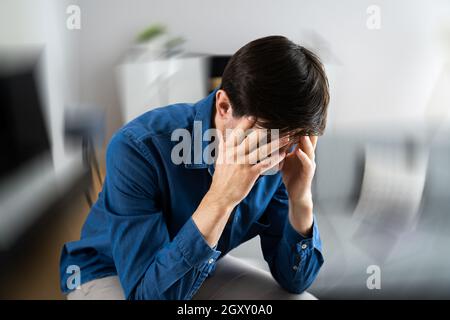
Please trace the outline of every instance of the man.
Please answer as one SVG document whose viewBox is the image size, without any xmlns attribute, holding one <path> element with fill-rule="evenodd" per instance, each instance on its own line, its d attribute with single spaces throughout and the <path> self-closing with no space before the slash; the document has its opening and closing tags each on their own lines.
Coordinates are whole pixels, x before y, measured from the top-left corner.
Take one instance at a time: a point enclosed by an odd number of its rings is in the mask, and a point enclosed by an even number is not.
<svg viewBox="0 0 450 320">
<path fill-rule="evenodd" d="M 103 188 L 85 223 L 79 241 L 68 243 L 64 246 L 61 261 L 61 288 L 72 299 L 100 298 L 153 299 L 188 299 L 239 298 L 256 299 L 297 298 L 315 279 L 323 262 L 318 227 L 314 220 L 311 185 L 315 169 L 314 154 L 317 138 L 324 131 L 329 97 L 327 80 L 322 64 L 313 53 L 282 36 L 270 36 L 250 42 L 234 54 L 224 71 L 221 87 L 196 104 L 177 104 L 147 112 L 123 127 L 114 135 L 107 150 L 106 163 L 107 172 Z M 232 249 L 259 234 L 261 247 L 273 277 L 234 258 L 224 256 Z M 210 128 L 216 130 L 216 151 L 211 153 L 213 161 L 204 156 L 209 145 L 203 139 Z M 192 138 L 191 148 L 178 150 L 178 133 L 181 128 Z M 79 270 L 81 285 L 76 291 L 71 284 L 74 275 L 69 270 Z M 175 158 L 175 149 L 182 152 L 180 162 Z M 263 174 L 275 168 L 282 170 L 274 174 Z M 272 137 L 266 129 L 279 130 Z"/>
</svg>

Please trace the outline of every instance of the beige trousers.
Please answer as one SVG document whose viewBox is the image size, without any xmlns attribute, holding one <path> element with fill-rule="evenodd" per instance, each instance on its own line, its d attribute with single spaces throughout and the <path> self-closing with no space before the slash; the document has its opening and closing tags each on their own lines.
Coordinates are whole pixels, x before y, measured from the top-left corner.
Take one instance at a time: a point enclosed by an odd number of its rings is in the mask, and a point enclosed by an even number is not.
<svg viewBox="0 0 450 320">
<path fill-rule="evenodd" d="M 291 294 L 281 288 L 273 278 L 270 273 L 250 265 L 237 258 L 227 255 L 217 262 L 216 269 L 212 277 L 207 278 L 193 298 L 196 300 L 235 300 L 245 299 L 254 300 L 314 300 L 317 298 L 306 292 L 299 294 Z M 67 299 L 72 300 L 123 300 L 125 297 L 117 275 L 95 280 L 82 284 L 80 288 L 68 294 Z"/>
</svg>

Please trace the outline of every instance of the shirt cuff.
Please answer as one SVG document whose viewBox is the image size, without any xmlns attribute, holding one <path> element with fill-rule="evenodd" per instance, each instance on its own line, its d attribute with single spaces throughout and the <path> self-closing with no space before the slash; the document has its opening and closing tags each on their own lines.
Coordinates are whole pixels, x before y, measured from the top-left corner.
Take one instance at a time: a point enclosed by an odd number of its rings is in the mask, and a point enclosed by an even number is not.
<svg viewBox="0 0 450 320">
<path fill-rule="evenodd" d="M 212 264 L 217 260 L 221 253 L 221 252 L 210 247 L 199 230 L 191 216 L 180 230 L 176 237 L 177 246 L 178 246 L 187 262 L 192 267 L 199 267 L 205 263 Z"/>
<path fill-rule="evenodd" d="M 313 219 L 312 233 L 310 237 L 306 237 L 300 233 L 296 230 L 294 228 L 291 224 L 288 218 L 285 227 L 284 236 L 287 243 L 291 244 L 296 246 L 298 252 L 314 248 L 322 252 L 322 248 L 321 241 L 319 231 L 317 225 L 315 215 Z"/>
</svg>

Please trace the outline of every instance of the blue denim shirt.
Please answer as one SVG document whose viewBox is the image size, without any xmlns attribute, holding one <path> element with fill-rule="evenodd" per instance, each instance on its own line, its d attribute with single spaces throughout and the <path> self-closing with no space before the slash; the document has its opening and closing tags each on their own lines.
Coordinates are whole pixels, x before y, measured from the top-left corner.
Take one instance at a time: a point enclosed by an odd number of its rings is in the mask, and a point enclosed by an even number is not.
<svg viewBox="0 0 450 320">
<path fill-rule="evenodd" d="M 81 284 L 111 275 L 118 275 L 126 297 L 130 299 L 191 299 L 207 277 L 212 274 L 217 260 L 242 243 L 256 236 L 260 236 L 262 252 L 273 276 L 281 286 L 290 292 L 299 293 L 311 285 L 323 263 L 318 227 L 314 221 L 312 236 L 307 238 L 296 232 L 288 221 L 288 200 L 286 190 L 279 174 L 260 177 L 248 195 L 233 211 L 216 247 L 211 248 L 202 236 L 191 217 L 210 186 L 213 168 L 202 159 L 188 159 L 177 165 L 171 159 L 172 148 L 180 141 L 172 141 L 171 136 L 174 129 L 185 128 L 192 134 L 192 139 L 211 127 L 215 91 L 206 98 L 194 104 L 177 104 L 149 111 L 122 127 L 112 138 L 107 149 L 106 160 L 106 175 L 103 187 L 82 228 L 81 240 L 64 244 L 60 264 L 61 288 L 64 293 L 70 292 L 67 283 L 74 265 L 80 270 Z M 194 121 L 200 121 L 202 125 L 201 132 L 194 132 Z"/>
</svg>

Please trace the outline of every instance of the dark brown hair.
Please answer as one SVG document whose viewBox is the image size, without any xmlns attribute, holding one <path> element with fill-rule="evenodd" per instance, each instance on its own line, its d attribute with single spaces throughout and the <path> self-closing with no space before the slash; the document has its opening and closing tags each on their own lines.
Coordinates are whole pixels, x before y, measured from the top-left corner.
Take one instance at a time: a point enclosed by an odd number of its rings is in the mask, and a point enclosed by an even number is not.
<svg viewBox="0 0 450 320">
<path fill-rule="evenodd" d="M 319 59 L 314 53 L 282 36 L 269 36 L 252 41 L 241 48 L 232 56 L 225 69 L 222 79 L 221 88 L 227 93 L 233 108 L 233 115 L 237 117 L 246 116 L 255 116 L 259 126 L 270 129 L 277 128 L 283 132 L 294 131 L 299 135 L 322 135 L 326 125 L 327 109 L 329 101 L 329 90 L 328 81 L 322 64 Z"/>
</svg>

